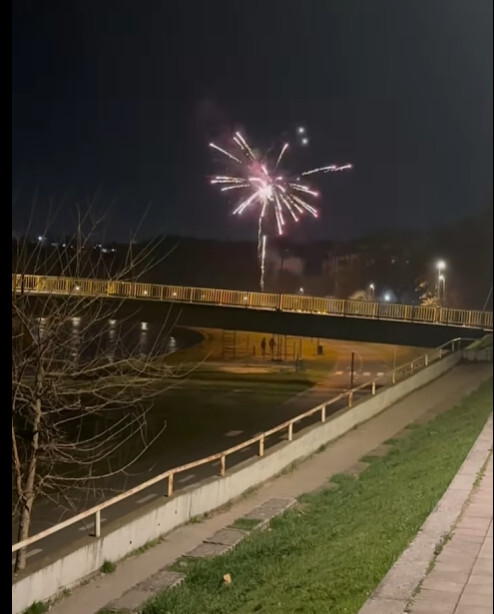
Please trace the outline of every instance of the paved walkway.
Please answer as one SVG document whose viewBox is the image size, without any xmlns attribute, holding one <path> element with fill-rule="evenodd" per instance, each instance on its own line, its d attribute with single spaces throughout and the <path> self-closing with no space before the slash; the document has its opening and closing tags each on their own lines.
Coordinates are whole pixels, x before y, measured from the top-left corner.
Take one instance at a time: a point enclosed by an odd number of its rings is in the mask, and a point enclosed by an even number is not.
<svg viewBox="0 0 494 614">
<path fill-rule="evenodd" d="M 114 573 L 96 578 L 92 581 L 73 590 L 72 594 L 54 605 L 50 610 L 51 614 L 93 614 L 110 602 L 117 600 L 131 587 L 146 580 L 187 552 L 191 551 L 217 531 L 231 524 L 238 518 L 246 515 L 269 498 L 278 497 L 295 497 L 325 486 L 332 475 L 351 470 L 356 467 L 360 458 L 374 450 L 388 439 L 395 436 L 412 422 L 429 418 L 451 408 L 467 394 L 477 388 L 481 382 L 492 376 L 492 365 L 462 365 L 403 399 L 374 418 L 336 440 L 325 450 L 307 460 L 293 471 L 266 483 L 257 490 L 201 522 L 181 527 L 167 536 L 166 540 L 142 554 L 119 562 Z"/>
<path fill-rule="evenodd" d="M 412 614 L 493 614 L 493 462 L 491 454 L 485 473 L 478 488 L 474 492 L 455 528 L 452 538 L 447 542 L 437 558 L 432 569 L 420 586 L 420 590 L 408 611 Z"/>
</svg>

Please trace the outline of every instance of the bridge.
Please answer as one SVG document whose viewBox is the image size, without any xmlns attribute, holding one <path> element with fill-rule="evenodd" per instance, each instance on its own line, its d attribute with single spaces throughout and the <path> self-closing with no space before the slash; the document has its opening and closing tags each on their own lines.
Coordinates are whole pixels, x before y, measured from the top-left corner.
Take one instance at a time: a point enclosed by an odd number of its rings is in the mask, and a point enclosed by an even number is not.
<svg viewBox="0 0 494 614">
<path fill-rule="evenodd" d="M 12 292 L 36 296 L 51 295 L 82 297 L 100 297 L 106 299 L 125 299 L 124 303 L 133 302 L 138 308 L 139 317 L 154 319 L 163 318 L 163 304 L 175 304 L 180 307 L 179 323 L 183 325 L 240 330 L 248 330 L 301 336 L 368 341 L 428 347 L 435 347 L 454 337 L 468 336 L 478 338 L 493 330 L 493 312 L 410 305 L 382 302 L 369 302 L 308 296 L 143 283 L 119 280 L 83 279 L 64 277 L 13 274 L 12 279 Z"/>
</svg>

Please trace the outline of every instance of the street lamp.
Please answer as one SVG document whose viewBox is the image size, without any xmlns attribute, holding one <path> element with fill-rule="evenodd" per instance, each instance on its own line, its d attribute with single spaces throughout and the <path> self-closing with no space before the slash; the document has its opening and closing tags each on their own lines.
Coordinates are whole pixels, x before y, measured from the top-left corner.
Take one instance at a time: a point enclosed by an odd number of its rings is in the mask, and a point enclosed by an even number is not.
<svg viewBox="0 0 494 614">
<path fill-rule="evenodd" d="M 438 277 L 439 289 L 439 300 L 444 299 L 445 293 L 445 278 L 444 274 L 440 274 Z"/>
<path fill-rule="evenodd" d="M 389 292 L 388 292 L 384 294 L 384 301 L 386 302 L 390 302 L 391 300 L 391 296 Z"/>
<path fill-rule="evenodd" d="M 438 272 L 437 287 L 437 297 L 438 303 L 440 306 L 444 298 L 445 290 L 445 276 L 444 272 L 446 268 L 446 264 L 443 260 L 439 260 L 436 264 L 436 268 Z"/>
<path fill-rule="evenodd" d="M 375 294 L 375 284 L 373 283 L 372 282 L 369 286 L 371 300 L 374 300 Z"/>
</svg>

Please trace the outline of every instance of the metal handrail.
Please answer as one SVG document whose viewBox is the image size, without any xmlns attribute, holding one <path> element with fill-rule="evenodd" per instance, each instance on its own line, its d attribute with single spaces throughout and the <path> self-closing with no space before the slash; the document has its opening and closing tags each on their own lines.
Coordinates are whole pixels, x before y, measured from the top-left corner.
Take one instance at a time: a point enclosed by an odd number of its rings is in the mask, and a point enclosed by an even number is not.
<svg viewBox="0 0 494 614">
<path fill-rule="evenodd" d="M 429 353 L 424 354 L 377 377 L 332 398 L 264 432 L 236 445 L 206 457 L 168 470 L 122 493 L 84 511 L 56 525 L 12 545 L 12 553 L 37 542 L 74 524 L 89 517 L 94 516 L 94 537 L 99 538 L 101 534 L 101 511 L 118 503 L 168 478 L 166 496 L 172 496 L 174 492 L 174 477 L 185 471 L 220 460 L 220 477 L 226 475 L 226 462 L 227 456 L 258 443 L 258 456 L 264 456 L 266 438 L 283 430 L 288 429 L 288 441 L 293 440 L 293 426 L 298 422 L 319 412 L 321 413 L 321 422 L 326 422 L 326 408 L 332 405 L 344 398 L 348 397 L 348 408 L 353 406 L 355 393 L 370 387 L 372 396 L 376 395 L 376 384 L 391 376 L 391 386 L 403 380 L 437 360 L 441 360 L 445 355 L 445 349 L 449 348 L 453 352 L 461 349 L 461 343 L 467 339 L 459 337 L 446 342 Z"/>
<path fill-rule="evenodd" d="M 317 314 L 324 316 L 334 316 L 456 326 L 461 326 L 489 331 L 493 330 L 493 312 L 373 302 L 368 302 L 296 295 L 250 292 L 222 289 L 152 284 L 126 281 L 12 274 L 12 289 L 15 293 L 66 295 L 160 301 L 254 309 L 259 310 Z"/>
</svg>

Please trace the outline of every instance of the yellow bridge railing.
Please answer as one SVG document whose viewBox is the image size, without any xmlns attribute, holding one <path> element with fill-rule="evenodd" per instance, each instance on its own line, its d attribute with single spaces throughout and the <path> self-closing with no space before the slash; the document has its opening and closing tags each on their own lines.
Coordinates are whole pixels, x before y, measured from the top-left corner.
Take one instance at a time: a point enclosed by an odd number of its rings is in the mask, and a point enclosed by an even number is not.
<svg viewBox="0 0 494 614">
<path fill-rule="evenodd" d="M 493 331 L 493 316 L 492 312 L 409 305 L 391 303 L 369 302 L 329 298 L 294 295 L 181 286 L 153 284 L 114 280 L 82 279 L 48 276 L 13 274 L 12 279 L 12 291 L 18 293 L 51 294 L 148 300 L 221 306 L 262 310 L 315 314 L 323 316 L 338 316 L 456 326 Z"/>
</svg>

